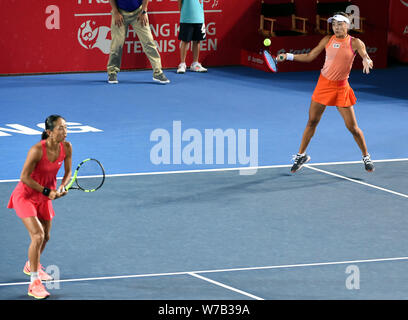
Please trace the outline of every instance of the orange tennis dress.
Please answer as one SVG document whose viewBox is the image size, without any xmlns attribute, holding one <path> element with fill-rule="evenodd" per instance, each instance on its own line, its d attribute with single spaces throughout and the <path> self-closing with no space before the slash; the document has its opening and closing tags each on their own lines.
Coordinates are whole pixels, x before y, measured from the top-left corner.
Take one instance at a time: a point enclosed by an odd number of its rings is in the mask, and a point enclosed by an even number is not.
<svg viewBox="0 0 408 320">
<path fill-rule="evenodd" d="M 20 218 L 24 218 L 32 216 L 36 216 L 44 220 L 51 220 L 55 215 L 51 200 L 46 196 L 39 192 L 27 186 L 27 185 L 20 181 L 12 193 L 8 204 L 8 208 L 14 208 L 17 214 Z M 60 152 L 58 158 L 53 162 L 49 161 L 47 157 L 46 146 L 45 144 L 46 140 L 41 140 L 42 152 L 42 158 L 37 164 L 31 175 L 31 177 L 41 185 L 50 189 L 56 189 L 57 182 L 56 180 L 56 176 L 65 158 L 64 144 L 60 142 Z"/>
<path fill-rule="evenodd" d="M 312 100 L 326 106 L 348 107 L 353 106 L 356 102 L 356 98 L 353 90 L 348 83 L 348 79 L 356 53 L 352 50 L 352 38 L 349 34 L 345 39 L 340 39 L 333 35 L 330 39 L 325 48 L 326 52 L 326 56 L 325 63 L 323 67 L 317 84 L 312 96 Z"/>
</svg>

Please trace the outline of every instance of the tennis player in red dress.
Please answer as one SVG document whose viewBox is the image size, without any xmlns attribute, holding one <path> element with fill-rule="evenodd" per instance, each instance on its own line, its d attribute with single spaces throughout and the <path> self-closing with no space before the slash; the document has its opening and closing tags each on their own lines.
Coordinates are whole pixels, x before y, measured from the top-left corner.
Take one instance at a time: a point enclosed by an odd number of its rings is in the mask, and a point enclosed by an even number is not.
<svg viewBox="0 0 408 320">
<path fill-rule="evenodd" d="M 327 106 L 336 106 L 343 119 L 346 126 L 353 136 L 361 151 L 364 165 L 366 170 L 370 172 L 374 171 L 374 165 L 368 152 L 364 136 L 362 131 L 358 126 L 353 107 L 356 101 L 356 98 L 352 89 L 349 84 L 348 79 L 356 53 L 358 52 L 362 59 L 363 63 L 363 72 L 368 74 L 373 67 L 373 63 L 367 53 L 365 45 L 361 40 L 350 36 L 348 32 L 350 25 L 350 21 L 348 15 L 342 12 L 338 12 L 332 17 L 328 19 L 328 23 L 332 23 L 333 36 L 325 36 L 316 47 L 306 54 L 298 54 L 294 55 L 289 53 L 278 55 L 278 61 L 287 60 L 292 60 L 302 62 L 309 62 L 315 59 L 324 49 L 326 52 L 326 59 L 317 84 L 313 94 L 309 112 L 309 119 L 304 131 L 299 151 L 294 158 L 294 163 L 291 170 L 292 173 L 297 171 L 306 163 L 310 160 L 310 156 L 306 154 L 306 149 Z"/>
<path fill-rule="evenodd" d="M 42 135 L 42 140 L 30 148 L 20 176 L 20 180 L 13 192 L 8 203 L 8 208 L 14 208 L 18 217 L 22 220 L 29 233 L 31 241 L 28 251 L 28 260 L 25 265 L 23 271 L 26 274 L 31 276 L 31 280 L 28 290 L 28 295 L 32 296 L 38 299 L 47 298 L 49 295 L 41 281 L 49 281 L 53 278 L 46 273 L 40 263 L 40 256 L 44 249 L 50 237 L 50 231 L 53 218 L 55 214 L 52 204 L 52 200 L 58 199 L 68 193 L 63 188 L 69 181 L 71 176 L 72 154 L 72 145 L 66 140 L 67 130 L 65 119 L 58 115 L 50 115 L 45 122 L 45 130 Z M 65 173 L 60 186 L 57 191 L 57 183 L 56 176 L 63 162 L 64 164 Z"/>
</svg>

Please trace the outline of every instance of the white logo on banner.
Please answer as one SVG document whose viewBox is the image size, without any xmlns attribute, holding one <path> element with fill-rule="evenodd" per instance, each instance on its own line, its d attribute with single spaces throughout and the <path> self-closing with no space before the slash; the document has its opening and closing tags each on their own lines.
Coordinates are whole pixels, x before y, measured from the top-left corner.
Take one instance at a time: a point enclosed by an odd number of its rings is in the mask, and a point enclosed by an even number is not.
<svg viewBox="0 0 408 320">
<path fill-rule="evenodd" d="M 111 28 L 104 26 L 96 27 L 95 21 L 87 20 L 89 21 L 83 22 L 78 30 L 77 38 L 81 46 L 87 49 L 99 48 L 104 54 L 109 54 L 110 48 L 111 40 L 107 39 L 107 36 Z"/>
<path fill-rule="evenodd" d="M 219 1 L 217 0 L 201 0 L 201 3 L 208 3 L 212 2 L 212 8 L 217 7 L 219 3 Z"/>
</svg>

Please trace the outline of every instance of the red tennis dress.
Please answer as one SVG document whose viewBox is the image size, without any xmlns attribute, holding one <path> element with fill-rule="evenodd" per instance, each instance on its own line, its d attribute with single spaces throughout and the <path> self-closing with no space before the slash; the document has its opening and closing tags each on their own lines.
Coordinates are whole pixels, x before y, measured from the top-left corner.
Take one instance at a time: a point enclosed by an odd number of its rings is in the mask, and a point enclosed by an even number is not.
<svg viewBox="0 0 408 320">
<path fill-rule="evenodd" d="M 20 218 L 24 218 L 34 216 L 44 220 L 51 220 L 55 215 L 51 200 L 46 196 L 39 192 L 27 186 L 27 185 L 20 181 L 12 193 L 8 204 L 8 208 L 14 208 L 17 214 Z M 56 176 L 65 158 L 64 144 L 61 141 L 60 146 L 60 152 L 56 161 L 50 162 L 47 157 L 46 144 L 45 145 L 46 140 L 41 140 L 42 152 L 42 158 L 37 164 L 31 175 L 32 178 L 42 186 L 55 190 L 57 185 Z"/>
</svg>

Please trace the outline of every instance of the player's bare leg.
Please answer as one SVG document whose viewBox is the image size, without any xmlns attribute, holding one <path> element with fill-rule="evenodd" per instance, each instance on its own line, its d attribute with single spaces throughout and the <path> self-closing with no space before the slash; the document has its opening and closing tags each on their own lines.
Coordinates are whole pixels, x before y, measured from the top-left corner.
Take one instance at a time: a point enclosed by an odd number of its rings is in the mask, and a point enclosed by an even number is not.
<svg viewBox="0 0 408 320">
<path fill-rule="evenodd" d="M 301 144 L 299 149 L 299 153 L 301 154 L 305 153 L 306 150 L 308 145 L 316 130 L 316 128 L 325 110 L 326 106 L 323 105 L 314 101 L 311 101 L 311 104 L 309 110 L 309 118 L 305 129 L 302 138 Z"/>
<path fill-rule="evenodd" d="M 369 154 L 367 148 L 363 132 L 358 126 L 353 106 L 349 107 L 337 107 L 337 109 L 343 118 L 345 124 L 347 128 L 353 136 L 353 137 L 360 149 L 362 153 L 364 165 L 366 170 L 370 172 L 374 171 L 374 166 L 371 159 Z"/>
</svg>

